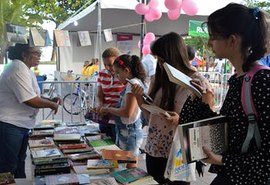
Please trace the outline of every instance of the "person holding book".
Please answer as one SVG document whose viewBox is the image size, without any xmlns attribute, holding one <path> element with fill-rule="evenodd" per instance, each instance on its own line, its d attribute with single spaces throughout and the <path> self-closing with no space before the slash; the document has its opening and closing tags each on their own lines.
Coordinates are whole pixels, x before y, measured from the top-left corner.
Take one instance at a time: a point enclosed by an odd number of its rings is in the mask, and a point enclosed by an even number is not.
<svg viewBox="0 0 270 185">
<path fill-rule="evenodd" d="M 117 48 L 111 47 L 113 48 L 107 48 L 102 54 L 103 61 L 105 68 L 99 72 L 98 79 L 98 89 L 97 93 L 98 105 L 96 109 L 99 114 L 102 107 L 115 107 L 119 101 L 120 99 L 120 92 L 124 89 L 124 85 L 120 82 L 118 78 L 115 77 L 115 74 L 113 70 L 113 66 L 114 60 L 118 57 L 120 52 Z M 110 136 L 115 142 L 115 121 L 112 119 L 110 119 L 107 124 L 100 124 L 99 127 L 101 132 L 107 134 L 105 135 Z"/>
<path fill-rule="evenodd" d="M 144 81 L 146 76 L 145 71 L 142 64 L 138 56 L 132 55 L 121 55 L 120 57 L 116 58 L 113 67 L 116 74 L 118 78 L 121 83 L 126 84 L 124 89 L 121 93 L 122 95 L 121 100 L 121 104 L 119 108 L 107 107 L 102 107 L 100 112 L 106 113 L 110 113 L 116 116 L 115 120 L 116 124 L 116 144 L 123 150 L 132 151 L 135 156 L 139 156 L 139 148 L 143 141 L 143 133 L 140 115 L 141 115 L 141 111 L 138 105 L 136 98 L 131 91 L 132 84 L 138 84 L 141 86 L 145 87 Z M 128 163 L 127 168 L 136 167 L 138 164 Z"/>
<path fill-rule="evenodd" d="M 193 79 L 198 79 L 203 84 L 205 89 L 211 89 L 208 81 L 190 66 L 188 55 L 187 48 L 182 37 L 178 33 L 171 32 L 161 37 L 154 42 L 151 47 L 152 54 L 157 57 L 157 63 L 156 73 L 150 89 L 149 94 L 152 99 L 154 104 L 167 111 L 171 115 L 156 114 L 148 112 L 142 108 L 143 112 L 149 119 L 149 131 L 145 147 L 146 155 L 146 165 L 148 173 L 153 176 L 156 181 L 161 184 L 167 183 L 168 184 L 189 184 L 189 182 L 172 182 L 164 178 L 164 174 L 169 153 L 173 140 L 174 135 L 179 119 L 179 114 L 181 111 L 183 105 L 189 96 L 193 96 L 193 92 L 183 86 L 170 82 L 169 77 L 163 65 L 165 62 L 183 73 Z M 132 91 L 135 95 L 140 106 L 144 105 L 143 94 L 143 88 L 135 83 L 132 87 Z M 208 100 L 211 105 L 213 101 L 213 96 Z"/>
<path fill-rule="evenodd" d="M 270 110 L 270 69 L 261 69 L 254 74 L 250 84 L 251 94 L 250 98 L 252 99 L 257 115 L 251 124 L 253 114 L 246 115 L 242 98 L 242 85 L 250 78 L 245 78 L 246 74 L 258 67 L 259 59 L 263 57 L 267 50 L 267 39 L 269 39 L 269 25 L 266 24 L 266 17 L 269 21 L 270 16 L 269 14 L 257 8 L 249 8 L 243 5 L 232 3 L 216 11 L 209 16 L 206 23 L 208 27 L 209 35 L 209 39 L 208 43 L 217 58 L 223 58 L 228 59 L 235 68 L 236 72 L 229 80 L 229 89 L 220 112 L 229 118 L 228 127 L 229 134 L 228 137 L 228 148 L 226 152 L 220 155 L 213 153 L 210 149 L 205 147 L 204 150 L 208 157 L 204 162 L 212 164 L 209 172 L 217 173 L 216 178 L 212 181 L 211 185 L 235 185 L 246 184 L 259 185 L 270 184 L 270 144 L 269 140 L 270 134 L 270 118 L 269 114 Z M 189 111 L 190 115 L 199 114 L 206 114 L 207 107 L 200 107 L 200 109 Z M 250 124 L 258 128 L 255 132 L 255 136 L 249 137 Z M 192 83 L 202 90 L 201 84 L 195 81 Z M 247 138 L 253 138 L 246 144 Z M 202 99 L 208 95 L 206 91 Z M 209 111 L 208 115 L 213 115 L 213 112 Z M 245 145 L 248 147 L 246 151 Z"/>
<path fill-rule="evenodd" d="M 8 58 L 12 60 L 9 66 L 2 72 L 0 79 L 0 145 L 1 149 L 0 154 L 0 172 L 11 172 L 17 178 L 25 178 L 25 162 L 27 147 L 29 132 L 29 130 L 33 128 L 35 124 L 38 108 L 50 108 L 52 111 L 57 112 L 60 99 L 59 98 L 47 99 L 40 97 L 40 91 L 35 74 L 33 72 L 30 68 L 38 65 L 40 60 L 41 52 L 38 48 L 29 46 L 29 44 L 17 44 L 8 48 Z"/>
</svg>

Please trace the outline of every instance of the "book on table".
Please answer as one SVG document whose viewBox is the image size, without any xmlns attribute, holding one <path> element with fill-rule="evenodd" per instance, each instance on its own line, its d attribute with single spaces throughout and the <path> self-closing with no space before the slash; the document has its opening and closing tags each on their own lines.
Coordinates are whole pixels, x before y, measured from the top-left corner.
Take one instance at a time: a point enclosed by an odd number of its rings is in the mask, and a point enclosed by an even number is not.
<svg viewBox="0 0 270 185">
<path fill-rule="evenodd" d="M 106 169 L 111 168 L 118 168 L 118 164 L 117 160 L 112 160 L 96 159 L 89 159 L 87 162 L 87 168 L 90 169 L 99 169 L 108 168 Z"/>
<path fill-rule="evenodd" d="M 115 144 L 114 141 L 110 138 L 104 138 L 106 139 L 92 140 L 91 142 L 90 140 L 88 144 L 92 146 L 92 147 L 96 147 L 105 146 L 114 145 Z"/>
<path fill-rule="evenodd" d="M 73 161 L 83 160 L 90 159 L 97 159 L 101 158 L 100 153 L 99 155 L 96 151 L 92 150 L 93 151 L 81 153 L 71 154 L 66 154 L 65 156 L 69 158 Z"/>
<path fill-rule="evenodd" d="M 62 156 L 62 154 L 58 148 L 54 147 L 55 148 L 32 148 L 30 151 L 33 159 L 45 158 L 58 157 Z"/>
<path fill-rule="evenodd" d="M 90 147 L 88 146 L 84 148 L 74 149 L 64 149 L 62 150 L 63 154 L 67 154 L 78 153 L 91 152 L 93 149 L 93 147 Z"/>
<path fill-rule="evenodd" d="M 51 175 L 45 176 L 45 179 L 46 185 L 66 185 L 68 184 L 79 185 L 79 179 L 76 174 L 62 174 L 58 175 Z"/>
<path fill-rule="evenodd" d="M 203 151 L 203 146 L 209 147 L 213 152 L 217 154 L 221 154 L 226 151 L 227 147 L 227 121 L 228 119 L 224 116 L 217 116 L 206 119 L 200 120 L 184 124 L 178 126 L 176 131 L 179 131 L 180 140 L 182 151 L 183 159 L 183 163 L 190 163 L 190 162 L 207 158 L 206 154 Z"/>
<path fill-rule="evenodd" d="M 202 95 L 200 91 L 194 86 L 191 84 L 191 80 L 193 80 L 188 76 L 174 67 L 169 64 L 165 62 L 164 64 L 163 62 L 163 66 L 168 76 L 169 80 L 169 81 L 182 86 L 192 91 L 196 96 L 201 97 Z"/>
<path fill-rule="evenodd" d="M 31 134 L 31 137 L 48 137 L 53 136 L 54 132 L 54 129 L 48 129 L 44 130 L 33 130 Z"/>
<path fill-rule="evenodd" d="M 153 177 L 148 174 L 147 172 L 142 169 L 138 168 L 132 168 L 130 169 L 126 169 L 119 171 L 112 172 L 111 175 L 113 177 L 120 183 L 122 184 L 137 185 L 148 184 L 148 183 L 153 181 Z"/>
<path fill-rule="evenodd" d="M 91 179 L 90 181 L 90 185 L 120 185 L 116 182 L 115 178 L 111 177 L 106 177 L 108 178 L 96 179 Z"/>
<path fill-rule="evenodd" d="M 88 170 L 87 165 L 75 165 L 72 167 L 76 174 L 84 174 L 95 175 L 106 174 L 110 173 L 110 169 L 89 169 Z"/>
<path fill-rule="evenodd" d="M 136 157 L 131 151 L 117 150 L 108 150 L 104 149 L 100 152 L 102 152 L 102 158 L 108 160 L 117 160 L 119 164 L 120 163 L 135 163 L 137 162 Z"/>
<path fill-rule="evenodd" d="M 63 150 L 68 149 L 80 149 L 88 147 L 88 145 L 84 143 L 73 143 L 71 144 L 59 144 L 59 149 Z"/>
<path fill-rule="evenodd" d="M 52 138 L 45 138 L 43 139 L 29 139 L 28 143 L 30 148 L 46 147 L 51 147 L 55 146 L 54 142 Z"/>
</svg>

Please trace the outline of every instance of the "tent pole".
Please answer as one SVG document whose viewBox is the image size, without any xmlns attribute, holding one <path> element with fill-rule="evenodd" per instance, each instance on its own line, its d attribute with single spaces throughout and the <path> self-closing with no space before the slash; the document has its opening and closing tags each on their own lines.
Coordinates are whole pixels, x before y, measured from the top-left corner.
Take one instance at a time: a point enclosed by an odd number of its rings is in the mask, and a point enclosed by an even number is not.
<svg viewBox="0 0 270 185">
<path fill-rule="evenodd" d="M 141 18 L 141 24 L 142 22 L 141 26 L 140 41 L 140 57 L 142 60 L 143 55 L 142 51 L 143 45 L 143 40 L 145 33 L 145 24 L 144 15 L 142 15 Z M 145 4 L 145 0 L 141 0 L 143 4 L 144 2 Z M 146 4 L 147 2 L 147 0 L 146 0 Z"/>
<path fill-rule="evenodd" d="M 99 70 L 101 70 L 102 64 L 101 59 L 102 61 L 102 40 L 101 35 L 102 37 L 101 32 L 102 34 L 101 25 L 102 27 L 101 17 L 101 2 L 100 2 L 101 0 L 96 1 L 99 3 L 97 3 L 98 9 L 98 22 L 97 29 L 98 27 L 97 34 L 98 38 L 97 40 L 98 44 L 98 48 L 97 52 L 98 50 L 99 66 Z"/>
</svg>

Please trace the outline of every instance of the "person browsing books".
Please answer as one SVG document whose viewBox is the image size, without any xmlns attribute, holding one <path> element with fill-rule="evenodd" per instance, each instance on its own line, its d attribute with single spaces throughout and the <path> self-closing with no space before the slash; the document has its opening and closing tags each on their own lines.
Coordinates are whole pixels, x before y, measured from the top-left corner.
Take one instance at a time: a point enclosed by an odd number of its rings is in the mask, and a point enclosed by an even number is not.
<svg viewBox="0 0 270 185">
<path fill-rule="evenodd" d="M 114 60 L 118 57 L 120 52 L 117 48 L 111 47 L 113 48 L 107 48 L 102 54 L 103 61 L 105 68 L 99 72 L 98 79 L 98 88 L 97 97 L 98 101 L 97 112 L 100 113 L 99 110 L 100 112 L 101 107 L 106 107 L 110 106 L 112 107 L 116 106 L 120 99 L 120 92 L 122 92 L 124 85 L 120 82 L 118 78 L 116 78 L 113 70 L 113 66 Z M 107 134 L 105 135 L 110 136 L 115 142 L 115 123 L 113 119 L 110 119 L 108 123 L 109 124 L 100 124 L 99 127 L 101 132 Z"/>
<path fill-rule="evenodd" d="M 220 112 L 229 118 L 228 127 L 229 134 L 228 137 L 228 148 L 226 152 L 219 156 L 208 149 L 210 148 L 203 148 L 208 157 L 205 162 L 212 164 L 209 172 L 217 173 L 216 178 L 212 181 L 211 185 L 241 185 L 239 184 L 259 185 L 270 184 L 270 161 L 270 144 L 269 140 L 270 134 L 270 118 L 269 114 L 270 110 L 270 69 L 263 69 L 254 74 L 250 87 L 251 89 L 251 96 L 257 115 L 252 125 L 257 126 L 258 131 L 249 143 L 246 152 L 243 147 L 249 132 L 249 124 L 248 117 L 244 111 L 242 98 L 241 94 L 243 81 L 247 81 L 248 77 L 244 79 L 246 73 L 254 70 L 258 65 L 258 60 L 263 57 L 267 50 L 267 41 L 269 38 L 269 25 L 266 24 L 266 18 L 270 18 L 269 14 L 257 8 L 249 8 L 243 5 L 233 3 L 216 11 L 209 16 L 206 23 L 208 27 L 209 35 L 208 45 L 213 51 L 216 57 L 228 59 L 235 68 L 236 72 L 229 80 L 229 89 Z M 207 107 L 201 107 L 196 110 L 189 111 L 191 115 L 198 114 L 206 114 Z M 194 80 L 193 84 L 202 89 L 201 85 Z M 214 115 L 210 110 L 208 115 Z M 260 134 L 259 143 L 257 135 Z M 207 91 L 202 97 L 207 96 Z"/>
<path fill-rule="evenodd" d="M 167 111 L 171 116 L 167 116 L 162 114 L 154 114 L 142 109 L 144 114 L 148 117 L 149 123 L 149 130 L 145 148 L 146 154 L 146 165 L 148 173 L 153 176 L 156 181 L 161 184 L 165 183 L 170 184 L 190 184 L 187 182 L 172 182 L 164 178 L 164 173 L 170 149 L 172 144 L 174 133 L 178 124 L 179 118 L 179 114 L 181 111 L 183 105 L 189 96 L 193 96 L 193 92 L 182 86 L 170 82 L 167 74 L 163 66 L 164 62 L 166 62 L 170 65 L 191 78 L 199 79 L 199 81 L 203 84 L 204 88 L 211 89 L 210 85 L 206 79 L 192 68 L 189 62 L 187 49 L 183 39 L 179 34 L 172 32 L 159 38 L 152 44 L 151 49 L 152 54 L 157 57 L 157 64 L 155 77 L 151 83 L 151 87 L 149 91 L 149 94 L 152 99 L 154 104 Z M 134 84 L 132 87 L 132 91 L 141 107 L 144 103 L 143 98 L 143 89 L 140 85 Z M 210 105 L 214 99 L 209 99 L 209 103 Z"/>
<path fill-rule="evenodd" d="M 123 150 L 132 151 L 135 156 L 137 156 L 138 161 L 139 149 L 143 141 L 143 134 L 141 120 L 141 111 L 138 105 L 136 98 L 131 91 L 131 84 L 138 84 L 141 86 L 145 87 L 144 81 L 146 76 L 143 66 L 138 56 L 132 55 L 122 55 L 115 59 L 113 66 L 116 75 L 121 83 L 126 84 L 125 88 L 122 92 L 120 108 L 106 107 L 102 107 L 100 111 L 103 113 L 110 113 L 116 116 L 115 120 L 116 126 L 116 144 Z M 137 167 L 137 164 L 128 163 L 127 167 Z M 128 79 L 129 83 L 126 83 Z"/>
<path fill-rule="evenodd" d="M 8 58 L 12 60 L 11 64 L 4 70 L 0 77 L 0 145 L 1 149 L 0 154 L 0 173 L 5 172 L 10 172 L 17 178 L 25 178 L 25 162 L 28 140 L 29 130 L 33 128 L 35 124 L 38 108 L 49 108 L 56 113 L 58 109 L 59 98 L 47 99 L 40 97 L 40 91 L 35 74 L 34 74 L 30 68 L 38 65 L 40 60 L 41 52 L 38 48 L 29 46 L 28 44 L 17 44 L 8 48 Z"/>
</svg>

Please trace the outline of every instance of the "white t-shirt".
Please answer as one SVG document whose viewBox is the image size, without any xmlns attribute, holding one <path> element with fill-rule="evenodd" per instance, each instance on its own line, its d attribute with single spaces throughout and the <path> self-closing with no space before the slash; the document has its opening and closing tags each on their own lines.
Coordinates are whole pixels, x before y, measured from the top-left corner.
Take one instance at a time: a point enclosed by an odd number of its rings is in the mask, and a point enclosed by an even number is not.
<svg viewBox="0 0 270 185">
<path fill-rule="evenodd" d="M 27 105 L 24 102 L 29 100 L 37 96 L 40 96 L 40 90 L 36 78 L 34 74 L 22 61 L 18 60 L 14 60 L 14 61 L 10 63 L 8 67 L 5 69 L 0 77 L 0 121 L 6 122 L 12 124 L 16 126 L 30 129 L 33 128 L 38 110 Z"/>
<path fill-rule="evenodd" d="M 121 121 L 125 124 L 131 124 L 133 123 L 140 118 L 141 112 L 141 110 L 138 105 L 137 107 L 134 114 L 130 117 L 121 117 Z M 127 83 L 126 86 L 125 95 L 124 93 L 123 98 L 121 103 L 121 107 L 123 107 L 126 103 L 126 96 L 127 94 L 132 93 L 131 90 L 131 84 L 129 83 Z M 143 87 L 144 87 L 143 83 L 138 78 L 134 78 L 129 80 L 133 83 L 132 84 L 138 84 L 142 86 Z"/>
<path fill-rule="evenodd" d="M 144 67 L 146 73 L 146 77 L 145 84 L 146 82 L 147 92 L 150 85 L 151 77 L 151 76 L 155 75 L 157 62 L 157 58 L 156 60 L 151 54 L 149 54 L 144 57 L 143 57 L 142 61 L 141 61 Z"/>
</svg>

